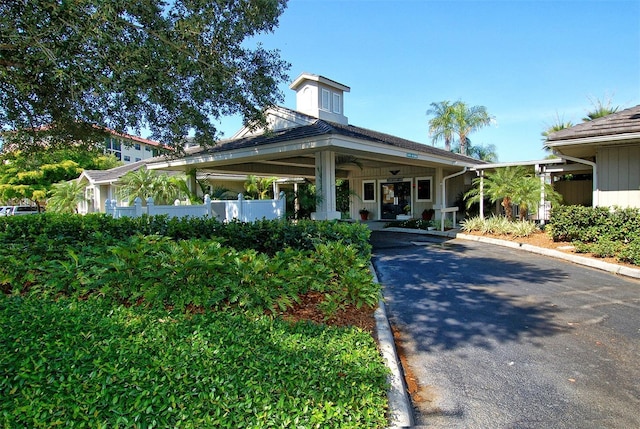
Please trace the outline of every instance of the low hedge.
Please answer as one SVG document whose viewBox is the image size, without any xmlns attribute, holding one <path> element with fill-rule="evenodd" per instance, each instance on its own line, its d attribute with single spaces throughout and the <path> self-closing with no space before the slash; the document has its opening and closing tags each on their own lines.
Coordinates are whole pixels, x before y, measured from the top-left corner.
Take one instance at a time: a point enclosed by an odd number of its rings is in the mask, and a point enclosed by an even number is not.
<svg viewBox="0 0 640 429">
<path fill-rule="evenodd" d="M 549 223 L 551 235 L 555 241 L 566 241 L 595 242 L 603 238 L 612 241 L 629 241 L 640 235 L 640 209 L 635 208 L 617 209 L 612 209 L 605 207 L 563 206 L 557 206 L 552 209 Z"/>
<path fill-rule="evenodd" d="M 279 221 L 264 220 L 251 223 L 234 222 L 222 223 L 212 218 L 195 218 L 191 217 L 171 218 L 165 215 L 115 219 L 105 214 L 91 214 L 84 216 L 47 213 L 33 216 L 0 217 L 0 242 L 30 241 L 41 235 L 68 244 L 96 244 L 114 243 L 122 239 L 136 235 L 159 235 L 178 240 L 201 239 L 216 239 L 239 250 L 251 249 L 271 255 L 287 247 L 302 250 L 313 250 L 316 244 L 339 240 L 346 244 L 355 246 L 360 254 L 366 258 L 370 257 L 371 247 L 368 241 L 370 231 L 366 226 L 354 223 L 301 220 L 294 223 L 285 220 Z"/>
<path fill-rule="evenodd" d="M 307 323 L 294 324 L 266 317 L 253 318 L 225 313 L 196 314 L 110 305 L 104 300 L 91 298 L 84 301 L 68 299 L 50 300 L 0 295 L 0 426 L 7 428 L 48 428 L 60 426 L 71 428 L 230 428 L 299 427 L 382 428 L 386 426 L 386 370 L 370 335 L 358 329 L 335 328 Z"/>
<path fill-rule="evenodd" d="M 636 265 L 640 265 L 640 209 L 634 208 L 619 209 L 603 207 L 565 206 L 559 206 L 552 210 L 549 225 L 549 229 L 554 241 L 569 241 L 574 243 L 577 253 L 590 253 L 597 257 L 611 257 Z"/>
<path fill-rule="evenodd" d="M 379 285 L 373 282 L 367 259 L 361 256 L 353 246 L 337 241 L 316 244 L 313 250 L 299 250 L 287 248 L 270 255 L 252 250 L 237 250 L 213 240 L 174 240 L 168 237 L 134 235 L 112 245 L 96 244 L 85 246 L 62 244 L 58 240 L 40 236 L 33 241 L 8 243 L 0 248 L 0 288 L 7 294 L 55 298 L 61 296 L 81 298 L 98 295 L 118 303 L 132 304 L 144 302 L 145 306 L 172 306 L 182 309 L 193 306 L 215 309 L 233 309 L 258 312 L 283 310 L 295 303 L 300 295 L 312 290 L 325 294 L 325 313 L 327 317 L 351 304 L 359 306 L 376 306 L 379 296 Z"/>
</svg>

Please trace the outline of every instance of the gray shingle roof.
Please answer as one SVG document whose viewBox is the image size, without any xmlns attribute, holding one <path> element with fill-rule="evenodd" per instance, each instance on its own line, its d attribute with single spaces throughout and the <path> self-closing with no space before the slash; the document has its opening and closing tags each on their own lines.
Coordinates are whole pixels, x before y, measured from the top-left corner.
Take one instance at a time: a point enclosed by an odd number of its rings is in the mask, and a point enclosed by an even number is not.
<svg viewBox="0 0 640 429">
<path fill-rule="evenodd" d="M 221 141 L 216 145 L 198 152 L 198 155 L 205 153 L 214 153 L 247 148 L 263 146 L 306 138 L 318 137 L 326 135 L 335 135 L 354 138 L 375 143 L 379 143 L 436 156 L 473 164 L 480 164 L 484 162 L 470 157 L 450 152 L 431 146 L 411 141 L 387 134 L 351 125 L 344 125 L 319 119 L 311 124 L 253 136 L 249 136 L 231 140 Z"/>
<path fill-rule="evenodd" d="M 85 176 L 94 182 L 102 183 L 107 182 L 114 181 L 118 179 L 128 172 L 137 170 L 153 160 L 158 160 L 158 158 L 153 158 L 151 159 L 143 160 L 121 166 L 106 170 L 86 170 L 83 172 Z"/>
<path fill-rule="evenodd" d="M 548 137 L 547 142 L 552 143 L 556 141 L 595 137 L 600 137 L 636 133 L 640 133 L 640 105 L 611 114 L 601 118 L 579 124 L 572 127 L 555 132 Z"/>
</svg>

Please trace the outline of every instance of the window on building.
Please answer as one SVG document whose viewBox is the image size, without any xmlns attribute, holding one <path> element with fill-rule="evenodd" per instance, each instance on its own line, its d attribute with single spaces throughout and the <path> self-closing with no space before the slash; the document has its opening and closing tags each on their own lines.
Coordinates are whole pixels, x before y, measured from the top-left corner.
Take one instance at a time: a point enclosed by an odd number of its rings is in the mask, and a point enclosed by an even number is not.
<svg viewBox="0 0 640 429">
<path fill-rule="evenodd" d="M 145 151 L 150 152 L 151 150 L 152 149 L 148 146 L 145 146 Z"/>
<path fill-rule="evenodd" d="M 137 158 L 136 156 L 135 161 L 136 162 L 141 161 L 141 158 Z"/>
<path fill-rule="evenodd" d="M 341 113 L 341 96 L 338 94 L 333 93 L 333 112 L 339 114 Z"/>
<path fill-rule="evenodd" d="M 130 156 L 126 155 L 124 157 L 124 161 L 127 162 L 129 162 L 131 160 Z"/>
<path fill-rule="evenodd" d="M 363 185 L 362 200 L 365 202 L 374 202 L 376 201 L 375 194 L 375 181 L 371 180 L 365 180 L 364 182 L 363 180 Z"/>
<path fill-rule="evenodd" d="M 417 197 L 417 201 L 424 202 L 428 202 L 432 201 L 432 177 L 420 177 L 416 179 Z"/>
<path fill-rule="evenodd" d="M 105 147 L 105 153 L 110 153 L 114 155 L 118 160 L 121 160 L 121 142 L 117 139 L 112 137 L 110 138 L 106 138 Z"/>
<path fill-rule="evenodd" d="M 330 93 L 327 89 L 322 89 L 321 92 L 321 109 L 324 110 L 330 110 Z"/>
<path fill-rule="evenodd" d="M 141 151 L 141 145 L 139 143 L 135 143 L 134 145 L 134 149 L 139 151 L 140 149 Z"/>
</svg>

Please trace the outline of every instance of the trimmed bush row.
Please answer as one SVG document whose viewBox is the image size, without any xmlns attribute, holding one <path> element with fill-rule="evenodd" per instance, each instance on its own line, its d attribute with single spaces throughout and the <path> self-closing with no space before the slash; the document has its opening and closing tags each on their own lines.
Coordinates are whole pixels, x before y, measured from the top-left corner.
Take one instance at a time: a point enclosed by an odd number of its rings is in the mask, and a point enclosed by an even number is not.
<svg viewBox="0 0 640 429">
<path fill-rule="evenodd" d="M 552 209 L 549 225 L 554 241 L 568 241 L 595 242 L 603 238 L 613 241 L 627 242 L 632 240 L 640 235 L 640 209 L 633 208 L 621 209 L 612 209 L 604 207 L 564 206 L 559 206 Z"/>
<path fill-rule="evenodd" d="M 603 207 L 565 206 L 560 206 L 552 210 L 550 222 L 550 233 L 555 241 L 569 241 L 573 243 L 577 252 L 590 253 L 598 257 L 613 257 L 623 262 L 640 265 L 640 209 L 633 208 L 619 209 Z"/>
<path fill-rule="evenodd" d="M 283 310 L 297 302 L 300 295 L 310 291 L 322 292 L 325 298 L 321 308 L 327 317 L 351 304 L 358 306 L 376 306 L 379 296 L 379 285 L 373 282 L 367 259 L 361 256 L 354 247 L 338 241 L 316 244 L 314 250 L 295 250 L 287 247 L 271 256 L 251 249 L 239 251 L 212 240 L 173 240 L 167 237 L 135 235 L 121 240 L 118 244 L 107 246 L 95 243 L 88 246 L 62 244 L 60 240 L 39 236 L 30 241 L 7 243 L 0 248 L 0 288 L 7 294 L 53 298 L 61 296 L 85 299 L 90 296 L 98 295 L 115 303 L 142 304 L 148 307 L 175 307 L 182 310 L 190 306 L 221 310 L 233 309 L 258 312 Z"/>
<path fill-rule="evenodd" d="M 213 239 L 239 250 L 251 249 L 271 255 L 288 247 L 300 250 L 313 250 L 316 244 L 331 241 L 341 241 L 348 245 L 353 245 L 363 257 L 370 258 L 371 247 L 368 241 L 370 230 L 364 225 L 340 222 L 323 222 L 304 220 L 293 223 L 286 221 L 258 221 L 254 223 L 244 223 L 238 222 L 222 223 L 212 218 L 170 218 L 166 216 L 144 216 L 137 218 L 126 218 L 116 219 L 103 214 L 91 214 L 84 216 L 74 216 L 46 213 L 36 216 L 0 217 L 0 242 L 10 242 L 28 240 L 38 236 L 44 236 L 70 244 L 114 243 L 122 239 L 136 235 L 159 235 L 177 240 L 202 239 Z"/>
<path fill-rule="evenodd" d="M 190 314 L 111 305 L 107 301 L 91 298 L 85 301 L 62 299 L 56 301 L 0 295 L 0 344 L 3 356 L 0 360 L 0 425 L 5 428 L 131 428 L 230 428 L 299 427 L 382 428 L 386 426 L 386 371 L 371 336 L 360 330 L 328 327 L 306 323 L 290 324 L 277 319 L 220 313 Z"/>
</svg>

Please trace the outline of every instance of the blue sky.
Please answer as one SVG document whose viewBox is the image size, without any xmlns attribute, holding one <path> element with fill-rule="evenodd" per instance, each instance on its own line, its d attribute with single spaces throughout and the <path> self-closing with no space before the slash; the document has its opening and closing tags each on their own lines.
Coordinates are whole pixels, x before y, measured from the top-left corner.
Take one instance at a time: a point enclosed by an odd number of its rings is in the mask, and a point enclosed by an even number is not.
<svg viewBox="0 0 640 429">
<path fill-rule="evenodd" d="M 597 100 L 609 100 L 622 109 L 640 104 L 640 1 L 516 0 L 490 1 L 368 0 L 290 0 L 275 32 L 257 38 L 267 48 L 280 50 L 282 58 L 292 64 L 289 73 L 291 80 L 303 72 L 319 74 L 351 87 L 351 92 L 345 95 L 345 113 L 351 124 L 430 144 L 427 111 L 431 102 L 461 100 L 470 105 L 483 105 L 496 119 L 497 124 L 470 135 L 473 144 L 495 144 L 501 162 L 543 159 L 541 132 L 558 119 L 579 123 Z M 219 127 L 228 138 L 242 125 L 238 117 L 223 119 Z M 286 107 L 295 108 L 295 95 L 286 83 L 281 86 Z"/>
</svg>

